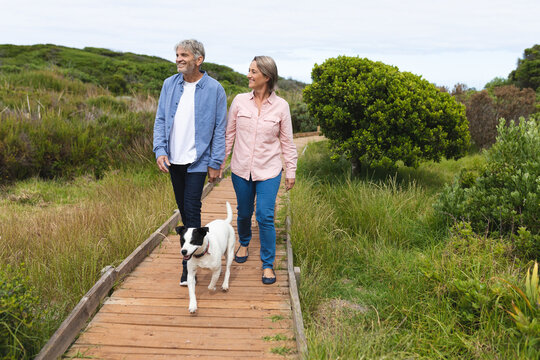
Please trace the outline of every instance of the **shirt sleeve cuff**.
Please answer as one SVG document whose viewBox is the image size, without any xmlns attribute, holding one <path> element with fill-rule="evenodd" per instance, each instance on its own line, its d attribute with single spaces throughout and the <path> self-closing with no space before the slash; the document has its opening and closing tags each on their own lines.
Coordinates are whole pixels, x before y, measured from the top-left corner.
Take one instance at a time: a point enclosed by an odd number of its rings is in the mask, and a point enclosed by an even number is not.
<svg viewBox="0 0 540 360">
<path fill-rule="evenodd" d="M 156 156 L 156 160 L 159 156 L 167 156 L 167 154 L 164 148 L 158 148 L 158 150 L 157 148 L 155 152 Z"/>
<path fill-rule="evenodd" d="M 221 163 L 216 161 L 210 161 L 208 166 L 213 169 L 219 170 L 220 168 L 221 170 Z"/>
</svg>

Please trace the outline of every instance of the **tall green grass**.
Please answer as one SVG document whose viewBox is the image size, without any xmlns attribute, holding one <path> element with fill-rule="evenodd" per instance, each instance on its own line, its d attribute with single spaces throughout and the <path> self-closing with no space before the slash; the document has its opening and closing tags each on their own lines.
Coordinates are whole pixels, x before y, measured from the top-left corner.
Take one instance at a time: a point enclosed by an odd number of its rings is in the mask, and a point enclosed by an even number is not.
<svg viewBox="0 0 540 360">
<path fill-rule="evenodd" d="M 292 239 L 296 262 L 302 269 L 300 293 L 310 359 L 484 359 L 535 358 L 538 354 L 534 337 L 522 336 L 507 313 L 517 296 L 504 281 L 517 285 L 526 265 L 513 257 L 511 245 L 502 239 L 491 239 L 475 234 L 465 225 L 450 231 L 436 220 L 432 206 L 439 188 L 466 163 L 480 161 L 476 156 L 456 161 L 425 164 L 416 171 L 404 169 L 392 174 L 365 174 L 358 178 L 351 178 L 349 166 L 346 161 L 331 162 L 325 143 L 311 145 L 300 160 L 296 185 L 291 193 Z M 429 177 L 429 173 L 435 174 L 435 180 Z"/>
<path fill-rule="evenodd" d="M 36 354 L 79 300 L 90 288 L 100 276 L 100 270 L 109 265 L 116 266 L 169 217 L 176 206 L 168 177 L 158 172 L 154 163 L 107 172 L 101 180 L 88 177 L 79 177 L 71 181 L 45 181 L 34 178 L 4 188 L 0 197 L 0 263 L 3 269 L 10 265 L 11 276 L 21 275 L 28 276 L 30 285 L 39 299 L 39 303 L 34 305 L 39 325 L 34 334 L 33 346 L 26 349 L 28 358 Z M 22 269 L 20 263 L 26 264 Z"/>
</svg>

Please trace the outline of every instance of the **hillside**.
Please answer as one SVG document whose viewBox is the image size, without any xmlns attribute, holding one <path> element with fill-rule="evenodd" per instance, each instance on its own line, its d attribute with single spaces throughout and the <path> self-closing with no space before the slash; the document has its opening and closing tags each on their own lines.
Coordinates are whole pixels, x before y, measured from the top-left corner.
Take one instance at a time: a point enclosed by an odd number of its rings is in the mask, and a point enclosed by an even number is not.
<svg viewBox="0 0 540 360">
<path fill-rule="evenodd" d="M 155 96 L 159 94 L 163 80 L 167 77 L 176 73 L 176 68 L 173 62 L 154 56 L 141 55 L 128 52 L 117 52 L 102 48 L 88 47 L 79 49 L 49 44 L 40 44 L 30 46 L 0 45 L 0 72 L 9 73 L 17 73 L 23 70 L 36 70 L 56 68 L 60 69 L 63 74 L 73 79 L 77 79 L 85 83 L 91 83 L 107 89 L 115 95 L 131 94 L 142 91 Z M 227 66 L 206 62 L 201 67 L 213 77 L 222 83 L 229 94 L 247 91 L 247 79 L 245 75 L 237 72 Z M 282 90 L 301 90 L 307 84 L 291 79 L 280 79 L 279 84 Z"/>
<path fill-rule="evenodd" d="M 65 76 L 80 80 L 84 83 L 91 83 L 106 88 L 115 95 L 130 94 L 143 91 L 155 96 L 159 94 L 164 78 L 176 73 L 176 68 L 173 62 L 157 57 L 112 51 L 107 49 L 88 47 L 79 49 L 47 44 L 45 45 L 19 46 L 13 45 L 0 45 L 0 72 L 19 72 L 23 70 L 31 70 L 59 68 Z M 225 66 L 211 63 L 205 63 L 204 68 L 212 76 L 224 84 L 224 86 L 231 85 L 245 88 L 248 84 L 245 76 Z"/>
</svg>

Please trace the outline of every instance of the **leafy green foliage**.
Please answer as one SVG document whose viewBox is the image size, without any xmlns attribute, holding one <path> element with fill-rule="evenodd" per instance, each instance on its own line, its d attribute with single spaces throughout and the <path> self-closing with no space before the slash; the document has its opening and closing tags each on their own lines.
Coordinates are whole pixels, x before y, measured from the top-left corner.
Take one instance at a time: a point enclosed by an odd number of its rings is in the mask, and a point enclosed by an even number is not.
<svg viewBox="0 0 540 360">
<path fill-rule="evenodd" d="M 509 80 L 521 88 L 531 88 L 537 92 L 540 87 L 540 45 L 536 43 L 533 47 L 525 49 L 523 54 L 523 58 L 518 60 L 517 68 L 509 74 Z"/>
<path fill-rule="evenodd" d="M 510 81 L 507 79 L 500 77 L 496 77 L 492 79 L 492 80 L 485 84 L 484 89 L 489 90 L 487 91 L 492 91 L 494 88 L 502 86 L 510 85 Z"/>
<path fill-rule="evenodd" d="M 303 102 L 294 102 L 290 104 L 290 109 L 293 128 L 293 132 L 311 132 L 317 130 L 317 123 L 315 119 L 309 112 L 307 105 Z"/>
<path fill-rule="evenodd" d="M 532 271 L 529 267 L 524 283 L 524 289 L 506 281 L 514 291 L 515 295 L 515 301 L 512 301 L 512 310 L 507 311 L 514 321 L 517 328 L 524 338 L 530 358 L 538 358 L 540 355 L 539 347 L 540 343 L 540 290 L 538 272 L 538 263 L 535 261 Z"/>
<path fill-rule="evenodd" d="M 500 282 L 494 280 L 493 276 L 505 268 L 511 258 L 511 245 L 501 239 L 492 239 L 475 234 L 472 229 L 470 223 L 460 222 L 453 226 L 450 238 L 444 246 L 442 263 L 427 263 L 422 266 L 422 271 L 428 279 L 437 283 L 442 287 L 444 297 L 449 300 L 456 312 L 464 329 L 470 333 L 476 331 L 487 315 L 499 311 L 497 304 L 502 301 L 509 304 L 509 295 L 502 292 Z M 443 264 L 453 264 L 447 267 Z"/>
<path fill-rule="evenodd" d="M 473 170 L 479 173 L 472 182 L 471 175 L 462 175 L 461 180 L 445 187 L 435 207 L 441 215 L 450 219 L 461 219 L 470 221 L 474 230 L 478 232 L 488 231 L 497 234 L 515 234 L 519 227 L 526 227 L 532 236 L 528 238 L 525 232 L 520 236 L 521 240 L 516 245 L 523 244 L 521 251 L 534 258 L 540 256 L 539 245 L 529 244 L 540 241 L 540 126 L 538 122 L 521 118 L 517 125 L 512 120 L 507 127 L 503 118 L 499 125 L 497 142 L 485 153 L 486 161 L 484 168 Z"/>
<path fill-rule="evenodd" d="M 345 154 L 353 163 L 363 163 L 371 167 L 394 167 L 399 160 L 408 166 L 417 167 L 420 161 L 424 159 L 438 161 L 444 156 L 448 158 L 458 158 L 464 155 L 469 143 L 468 124 L 465 117 L 465 109 L 448 94 L 440 91 L 436 87 L 420 77 L 385 64 L 355 57 L 341 56 L 327 60 L 321 65 L 315 65 L 312 74 L 313 83 L 304 89 L 304 97 L 310 111 L 320 124 L 323 134 L 331 140 L 332 148 L 335 154 Z"/>
<path fill-rule="evenodd" d="M 40 314 L 38 310 L 39 299 L 34 293 L 33 289 L 29 283 L 28 278 L 22 275 L 24 268 L 23 266 L 16 270 L 7 265 L 6 269 L 0 269 L 0 358 L 5 359 L 13 359 L 30 358 L 31 354 L 27 352 L 35 348 L 38 341 L 35 336 L 36 328 L 39 324 L 39 320 Z"/>
</svg>

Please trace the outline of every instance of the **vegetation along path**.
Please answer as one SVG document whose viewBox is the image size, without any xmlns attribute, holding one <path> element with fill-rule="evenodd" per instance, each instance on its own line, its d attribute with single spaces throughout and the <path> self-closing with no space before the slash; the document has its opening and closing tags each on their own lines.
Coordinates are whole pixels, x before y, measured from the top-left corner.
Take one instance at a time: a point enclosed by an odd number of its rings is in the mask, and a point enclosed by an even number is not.
<svg viewBox="0 0 540 360">
<path fill-rule="evenodd" d="M 249 260 L 242 264 L 232 263 L 229 292 L 222 292 L 219 288 L 223 278 L 223 271 L 215 293 L 207 289 L 211 274 L 206 268 L 199 271 L 196 289 L 198 308 L 197 315 L 191 315 L 188 310 L 189 297 L 187 287 L 180 287 L 178 283 L 181 270 L 180 246 L 177 235 L 169 235 L 115 290 L 66 354 L 69 358 L 128 359 L 185 359 L 189 358 L 206 359 L 230 359 L 234 358 L 251 359 L 296 358 L 298 354 L 294 333 L 287 267 L 287 254 L 282 234 L 278 239 L 275 269 L 278 281 L 270 286 L 261 284 L 262 271 L 259 256 L 260 243 L 255 221 Z M 236 200 L 231 180 L 228 176 L 203 199 L 202 222 L 206 223 L 226 216 L 225 201 L 231 202 L 236 219 Z M 294 139 L 300 152 L 307 142 L 320 139 L 320 137 L 302 137 Z M 236 220 L 232 224 L 236 229 Z"/>
</svg>

